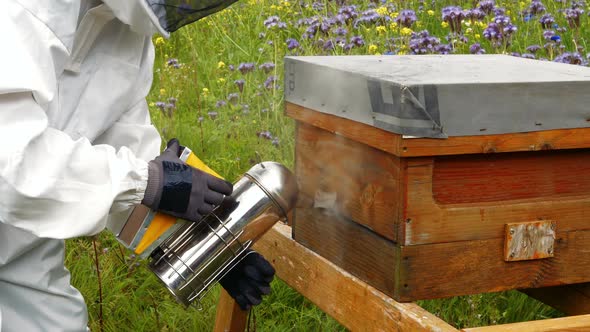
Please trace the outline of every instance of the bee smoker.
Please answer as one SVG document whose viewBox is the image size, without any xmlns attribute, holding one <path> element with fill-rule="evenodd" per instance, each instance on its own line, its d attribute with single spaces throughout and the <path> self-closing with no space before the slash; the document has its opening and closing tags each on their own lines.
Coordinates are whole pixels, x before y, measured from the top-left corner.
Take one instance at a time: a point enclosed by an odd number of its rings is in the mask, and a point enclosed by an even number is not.
<svg viewBox="0 0 590 332">
<path fill-rule="evenodd" d="M 200 301 L 211 287 L 217 282 L 243 258 L 246 250 L 279 220 L 286 221 L 287 213 L 294 207 L 297 197 L 297 186 L 294 175 L 283 165 L 273 162 L 263 162 L 254 166 L 235 183 L 232 195 L 226 197 L 220 206 L 196 223 L 185 223 L 161 243 L 150 255 L 149 268 L 166 286 L 179 302 L 187 306 L 196 300 Z"/>
</svg>

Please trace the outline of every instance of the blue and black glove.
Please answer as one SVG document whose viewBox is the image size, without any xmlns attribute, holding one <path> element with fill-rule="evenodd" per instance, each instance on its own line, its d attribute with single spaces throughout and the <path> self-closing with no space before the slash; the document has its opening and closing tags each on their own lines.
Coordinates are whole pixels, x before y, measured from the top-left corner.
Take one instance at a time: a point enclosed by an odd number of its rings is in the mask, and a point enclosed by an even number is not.
<svg viewBox="0 0 590 332">
<path fill-rule="evenodd" d="M 253 250 L 248 250 L 242 254 L 246 256 L 220 280 L 220 283 L 229 294 L 238 304 L 242 310 L 247 310 L 256 305 L 261 303 L 263 295 L 268 295 L 271 290 L 270 284 L 273 279 L 275 274 L 275 270 L 272 266 L 263 256 Z"/>
<path fill-rule="evenodd" d="M 225 196 L 231 195 L 233 188 L 232 184 L 188 165 L 179 159 L 181 147 L 177 139 L 173 139 L 168 142 L 167 147 L 163 153 L 148 163 L 148 183 L 142 204 L 154 209 L 174 216 L 183 219 L 196 222 L 209 213 L 222 202 Z"/>
</svg>

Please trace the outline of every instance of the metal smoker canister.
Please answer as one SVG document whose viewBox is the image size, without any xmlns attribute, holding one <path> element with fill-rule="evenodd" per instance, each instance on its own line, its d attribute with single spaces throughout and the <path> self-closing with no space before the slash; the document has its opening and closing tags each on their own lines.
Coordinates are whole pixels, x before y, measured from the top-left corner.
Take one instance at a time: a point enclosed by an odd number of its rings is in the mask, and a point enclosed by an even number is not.
<svg viewBox="0 0 590 332">
<path fill-rule="evenodd" d="M 294 175 L 283 165 L 273 162 L 263 162 L 254 166 L 235 183 L 232 195 L 225 198 L 221 205 L 197 223 L 187 223 L 172 234 L 151 253 L 149 267 L 167 287 L 179 302 L 188 306 L 195 300 L 201 300 L 208 290 L 243 257 L 242 253 L 279 220 L 285 221 L 288 213 L 295 205 L 298 191 Z"/>
</svg>

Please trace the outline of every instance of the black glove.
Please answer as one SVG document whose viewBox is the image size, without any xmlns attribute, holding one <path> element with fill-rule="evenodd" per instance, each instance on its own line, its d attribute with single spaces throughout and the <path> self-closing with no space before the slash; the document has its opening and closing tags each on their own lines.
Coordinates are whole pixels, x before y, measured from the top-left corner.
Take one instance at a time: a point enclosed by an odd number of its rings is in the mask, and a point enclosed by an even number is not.
<svg viewBox="0 0 590 332">
<path fill-rule="evenodd" d="M 251 250 L 247 250 L 243 255 L 247 255 L 232 269 L 222 278 L 219 282 L 229 294 L 238 304 L 242 310 L 248 310 L 253 306 L 261 303 L 263 295 L 268 295 L 271 289 L 270 284 L 274 277 L 275 271 L 271 264 L 260 254 Z"/>
<path fill-rule="evenodd" d="M 148 183 L 142 204 L 159 211 L 190 221 L 197 221 L 210 212 L 223 201 L 225 195 L 231 195 L 233 188 L 232 184 L 188 165 L 179 159 L 181 147 L 177 139 L 173 139 L 168 142 L 167 147 L 163 153 L 148 163 Z"/>
</svg>

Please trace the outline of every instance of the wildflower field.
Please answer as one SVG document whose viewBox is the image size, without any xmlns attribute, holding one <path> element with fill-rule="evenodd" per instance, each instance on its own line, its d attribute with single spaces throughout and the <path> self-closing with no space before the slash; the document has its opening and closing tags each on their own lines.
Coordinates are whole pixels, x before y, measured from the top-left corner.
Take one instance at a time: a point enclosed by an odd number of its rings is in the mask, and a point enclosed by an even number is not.
<svg viewBox="0 0 590 332">
<path fill-rule="evenodd" d="M 418 54 L 501 53 L 547 61 L 556 61 L 585 66 L 589 63 L 590 7 L 585 1 L 557 0 L 484 0 L 480 1 L 388 0 L 369 1 L 353 0 L 318 1 L 304 0 L 243 0 L 214 15 L 179 30 L 169 40 L 155 35 L 156 60 L 153 87 L 148 99 L 153 120 L 165 141 L 174 137 L 193 149 L 212 168 L 230 180 L 234 180 L 256 162 L 272 159 L 292 167 L 294 158 L 294 123 L 283 114 L 283 56 L 288 55 L 379 55 Z M 202 303 L 202 310 L 192 307 L 187 309 L 176 303 L 141 261 L 119 245 L 106 231 L 99 237 L 68 240 L 67 263 L 73 275 L 73 282 L 83 293 L 87 301 L 92 331 L 212 331 L 219 288 L 215 288 Z M 486 325 L 561 316 L 558 312 L 517 292 L 504 292 L 418 302 L 424 307 L 457 327 Z M 345 329 L 279 280 L 274 280 L 272 294 L 253 310 L 252 322 L 258 331 L 339 331 Z"/>
</svg>

